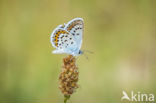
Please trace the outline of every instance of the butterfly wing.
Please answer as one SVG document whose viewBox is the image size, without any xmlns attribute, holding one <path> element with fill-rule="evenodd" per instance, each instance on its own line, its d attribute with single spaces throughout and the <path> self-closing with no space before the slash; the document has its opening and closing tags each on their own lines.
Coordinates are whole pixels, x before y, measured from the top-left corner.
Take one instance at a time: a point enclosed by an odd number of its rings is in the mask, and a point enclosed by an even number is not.
<svg viewBox="0 0 156 103">
<path fill-rule="evenodd" d="M 52 46 L 56 48 L 57 49 L 52 52 L 55 53 L 62 53 L 73 54 L 73 52 L 77 49 L 77 45 L 74 39 L 74 36 L 72 35 L 67 31 L 61 28 L 56 28 L 51 35 L 51 40 Z"/>
<path fill-rule="evenodd" d="M 65 29 L 66 30 L 71 33 L 74 37 L 74 39 L 77 45 L 77 49 L 80 50 L 82 43 L 82 37 L 83 33 L 84 23 L 82 18 L 76 18 L 70 21 L 66 24 Z"/>
</svg>

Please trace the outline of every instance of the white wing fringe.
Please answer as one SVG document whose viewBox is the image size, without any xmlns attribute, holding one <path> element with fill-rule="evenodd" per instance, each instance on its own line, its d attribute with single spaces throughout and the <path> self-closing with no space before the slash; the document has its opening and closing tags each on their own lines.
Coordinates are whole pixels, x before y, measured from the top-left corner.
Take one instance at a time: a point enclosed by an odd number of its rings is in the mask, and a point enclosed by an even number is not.
<svg viewBox="0 0 156 103">
<path fill-rule="evenodd" d="M 58 49 L 54 50 L 51 52 L 54 54 L 60 54 L 65 53 L 61 50 L 56 50 Z"/>
</svg>

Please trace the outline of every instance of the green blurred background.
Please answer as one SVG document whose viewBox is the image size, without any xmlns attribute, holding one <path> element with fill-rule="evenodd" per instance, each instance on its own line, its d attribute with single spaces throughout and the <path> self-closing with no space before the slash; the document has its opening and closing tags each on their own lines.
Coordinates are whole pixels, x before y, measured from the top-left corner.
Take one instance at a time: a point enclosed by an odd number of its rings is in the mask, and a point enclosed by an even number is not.
<svg viewBox="0 0 156 103">
<path fill-rule="evenodd" d="M 93 51 L 94 55 L 88 53 L 89 61 L 83 55 L 78 58 L 77 63 L 80 72 L 79 81 L 80 88 L 71 97 L 68 103 L 121 103 L 122 91 L 125 90 L 128 94 L 132 91 L 144 93 L 151 93 L 156 94 L 156 38 L 156 0 L 0 0 L 0 54 L 1 58 L 0 75 L 0 103 L 63 103 L 63 96 L 58 88 L 58 77 L 61 70 L 62 60 L 66 55 L 57 55 L 50 52 L 55 49 L 51 46 L 50 39 L 50 35 L 54 28 L 60 24 L 63 24 L 76 17 L 82 17 L 85 23 L 84 34 L 82 49 Z"/>
</svg>

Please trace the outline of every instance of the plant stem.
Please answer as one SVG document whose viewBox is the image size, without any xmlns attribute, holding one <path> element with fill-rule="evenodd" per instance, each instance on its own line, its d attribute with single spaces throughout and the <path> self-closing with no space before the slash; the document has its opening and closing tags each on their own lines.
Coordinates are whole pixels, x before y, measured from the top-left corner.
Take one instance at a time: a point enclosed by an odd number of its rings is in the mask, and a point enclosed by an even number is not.
<svg viewBox="0 0 156 103">
<path fill-rule="evenodd" d="M 67 103 L 67 101 L 70 97 L 70 95 L 65 95 L 64 98 L 64 103 Z"/>
</svg>

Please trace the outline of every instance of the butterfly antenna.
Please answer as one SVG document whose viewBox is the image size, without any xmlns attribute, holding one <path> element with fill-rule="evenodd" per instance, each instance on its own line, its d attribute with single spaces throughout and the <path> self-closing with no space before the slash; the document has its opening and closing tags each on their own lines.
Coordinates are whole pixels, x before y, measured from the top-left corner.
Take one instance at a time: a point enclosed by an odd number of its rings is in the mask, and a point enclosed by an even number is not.
<svg viewBox="0 0 156 103">
<path fill-rule="evenodd" d="M 82 51 L 87 52 L 91 54 L 94 54 L 94 52 L 88 50 L 84 50 Z"/>
<path fill-rule="evenodd" d="M 84 53 L 85 54 L 83 54 L 86 59 L 89 60 L 88 56 Z"/>
</svg>

